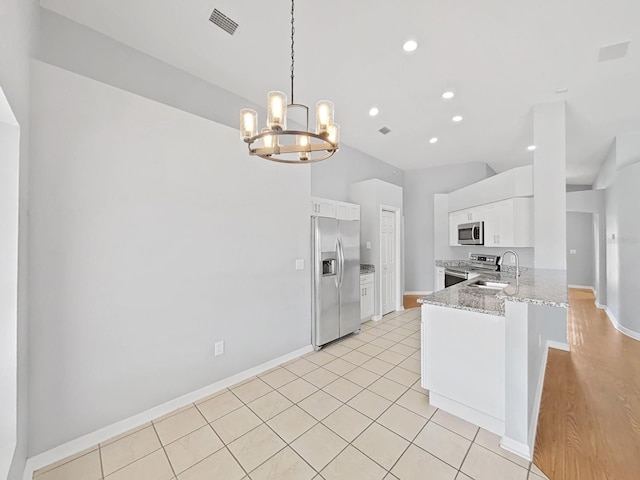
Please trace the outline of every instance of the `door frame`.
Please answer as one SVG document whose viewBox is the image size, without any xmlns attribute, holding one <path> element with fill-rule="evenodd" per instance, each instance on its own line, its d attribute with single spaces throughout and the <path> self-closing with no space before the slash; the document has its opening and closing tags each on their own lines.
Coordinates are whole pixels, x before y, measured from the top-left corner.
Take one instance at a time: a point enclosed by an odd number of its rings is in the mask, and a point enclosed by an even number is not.
<svg viewBox="0 0 640 480">
<path fill-rule="evenodd" d="M 382 217 L 383 211 L 392 212 L 395 216 L 395 256 L 396 268 L 395 303 L 394 310 L 399 311 L 404 310 L 403 304 L 402 279 L 402 254 L 403 250 L 402 239 L 402 212 L 400 207 L 396 207 L 380 204 L 378 215 L 378 237 L 380 248 L 382 245 Z M 376 317 L 378 320 L 382 318 L 382 274 L 378 275 L 378 293 L 377 310 L 379 313 Z M 378 262 L 381 267 L 382 264 L 382 249 L 379 248 Z"/>
<path fill-rule="evenodd" d="M 0 377 L 0 405 L 4 406 L 0 414 L 0 478 L 6 478 L 15 452 L 17 428 L 17 360 L 18 258 L 18 245 L 20 142 L 20 127 L 0 84 L 0 224 L 7 226 L 0 233 L 2 237 L 0 256 L 0 285 L 3 290 L 0 295 L 8 303 L 0 305 L 0 326 L 3 333 L 0 337 L 0 348 L 3 362 L 8 362 L 6 370 Z"/>
</svg>

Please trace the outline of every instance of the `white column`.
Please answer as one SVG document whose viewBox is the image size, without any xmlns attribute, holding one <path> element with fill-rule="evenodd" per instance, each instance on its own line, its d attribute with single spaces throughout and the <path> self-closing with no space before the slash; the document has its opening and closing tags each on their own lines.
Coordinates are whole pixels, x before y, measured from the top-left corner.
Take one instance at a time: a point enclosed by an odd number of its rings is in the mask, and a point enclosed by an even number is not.
<svg viewBox="0 0 640 480">
<path fill-rule="evenodd" d="M 536 147 L 534 154 L 534 196 L 535 268 L 541 268 L 566 270 L 566 135 L 565 104 L 564 100 L 534 105 L 534 143 Z"/>
</svg>

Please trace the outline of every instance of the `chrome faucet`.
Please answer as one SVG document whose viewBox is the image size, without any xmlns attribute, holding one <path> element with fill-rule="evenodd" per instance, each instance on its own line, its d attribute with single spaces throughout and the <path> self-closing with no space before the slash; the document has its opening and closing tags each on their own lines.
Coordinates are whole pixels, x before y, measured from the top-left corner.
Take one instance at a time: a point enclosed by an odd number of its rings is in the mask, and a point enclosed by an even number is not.
<svg viewBox="0 0 640 480">
<path fill-rule="evenodd" d="M 515 259 L 516 274 L 515 275 L 517 281 L 520 275 L 519 264 L 519 257 L 517 253 L 512 250 L 508 250 L 504 252 L 499 260 L 498 265 L 502 265 L 504 259 L 506 254 L 510 253 L 514 255 Z"/>
</svg>

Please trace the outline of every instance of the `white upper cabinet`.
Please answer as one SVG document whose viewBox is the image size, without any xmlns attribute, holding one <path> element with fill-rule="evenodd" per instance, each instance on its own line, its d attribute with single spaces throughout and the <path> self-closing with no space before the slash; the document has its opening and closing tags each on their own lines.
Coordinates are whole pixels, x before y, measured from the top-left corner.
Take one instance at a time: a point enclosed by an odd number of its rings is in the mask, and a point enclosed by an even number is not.
<svg viewBox="0 0 640 480">
<path fill-rule="evenodd" d="M 459 245 L 457 241 L 457 226 L 462 223 L 484 221 L 484 246 L 491 247 L 533 247 L 533 198 L 528 198 L 512 198 L 455 212 L 449 213 L 450 231 L 450 245 L 455 246 Z"/>
<path fill-rule="evenodd" d="M 311 216 L 334 218 L 346 220 L 360 220 L 360 205 L 315 197 L 311 197 Z"/>
</svg>

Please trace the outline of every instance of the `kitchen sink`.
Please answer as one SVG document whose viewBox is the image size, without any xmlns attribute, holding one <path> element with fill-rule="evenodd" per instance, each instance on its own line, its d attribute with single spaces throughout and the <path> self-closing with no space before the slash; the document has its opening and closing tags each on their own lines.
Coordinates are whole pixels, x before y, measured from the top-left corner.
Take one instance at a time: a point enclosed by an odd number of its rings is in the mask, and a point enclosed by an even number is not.
<svg viewBox="0 0 640 480">
<path fill-rule="evenodd" d="M 507 283 L 491 281 L 481 280 L 472 283 L 467 286 L 471 287 L 484 289 L 495 290 L 501 290 L 510 285 Z"/>
</svg>

